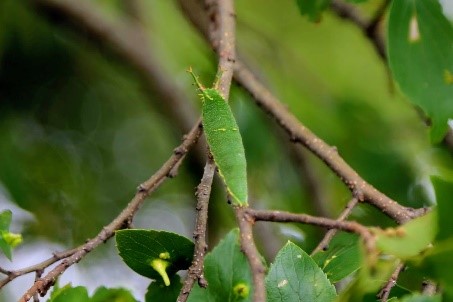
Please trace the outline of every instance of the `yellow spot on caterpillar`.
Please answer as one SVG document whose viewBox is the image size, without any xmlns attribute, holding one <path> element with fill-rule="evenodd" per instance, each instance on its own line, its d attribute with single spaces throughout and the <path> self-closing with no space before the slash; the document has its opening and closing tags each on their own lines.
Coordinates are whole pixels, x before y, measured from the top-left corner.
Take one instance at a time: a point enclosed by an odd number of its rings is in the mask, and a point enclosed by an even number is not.
<svg viewBox="0 0 453 302">
<path fill-rule="evenodd" d="M 324 264 L 323 268 L 326 268 L 329 263 L 338 256 L 334 255 L 330 258 L 328 260 L 327 258 Z"/>
<path fill-rule="evenodd" d="M 284 279 L 278 283 L 277 286 L 279 288 L 281 288 L 287 285 L 288 284 L 288 280 L 286 279 Z"/>
<path fill-rule="evenodd" d="M 419 41 L 421 37 L 420 36 L 418 21 L 415 15 L 411 18 L 409 25 L 409 30 L 408 39 L 410 43 L 414 43 Z"/>
<path fill-rule="evenodd" d="M 453 75 L 450 71 L 446 69 L 445 71 L 444 69 L 444 82 L 449 85 L 452 85 L 453 83 Z"/>
<path fill-rule="evenodd" d="M 216 132 L 219 131 L 224 132 L 229 130 L 234 131 L 238 131 L 238 129 L 236 128 L 229 128 L 231 129 L 225 128 L 219 128 L 214 130 L 212 130 Z"/>
</svg>

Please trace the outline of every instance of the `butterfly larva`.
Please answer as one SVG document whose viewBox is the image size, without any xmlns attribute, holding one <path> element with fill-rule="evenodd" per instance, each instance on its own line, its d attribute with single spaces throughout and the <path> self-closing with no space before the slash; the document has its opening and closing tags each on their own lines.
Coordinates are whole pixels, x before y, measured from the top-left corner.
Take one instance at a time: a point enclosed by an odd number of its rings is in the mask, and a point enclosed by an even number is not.
<svg viewBox="0 0 453 302">
<path fill-rule="evenodd" d="M 202 122 L 207 142 L 209 146 L 220 175 L 224 182 L 228 193 L 232 199 L 232 203 L 236 205 L 243 206 L 248 205 L 247 195 L 247 178 L 245 153 L 241 136 L 238 126 L 231 110 L 227 102 L 222 97 L 217 89 L 203 87 L 190 68 L 189 73 L 193 76 L 194 80 L 200 91 L 200 95 L 202 102 Z"/>
</svg>

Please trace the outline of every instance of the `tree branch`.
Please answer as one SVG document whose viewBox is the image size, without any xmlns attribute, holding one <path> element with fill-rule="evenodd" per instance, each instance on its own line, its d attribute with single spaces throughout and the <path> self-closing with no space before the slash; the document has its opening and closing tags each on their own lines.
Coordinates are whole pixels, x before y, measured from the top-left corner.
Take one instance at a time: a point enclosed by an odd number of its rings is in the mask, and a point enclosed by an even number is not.
<svg viewBox="0 0 453 302">
<path fill-rule="evenodd" d="M 225 1 L 219 0 L 206 0 L 207 12 L 210 18 L 211 22 L 209 22 L 209 34 L 210 40 L 218 57 L 218 64 L 217 75 L 219 76 L 217 85 L 221 95 L 223 96 L 225 100 L 228 100 L 231 83 L 233 75 L 233 70 L 236 52 L 235 47 L 235 17 L 233 1 L 229 0 Z"/>
<path fill-rule="evenodd" d="M 382 302 L 387 302 L 392 288 L 395 286 L 400 273 L 404 270 L 405 266 L 404 263 L 400 262 L 397 266 L 387 282 L 380 291 L 377 295 L 377 298 Z"/>
<path fill-rule="evenodd" d="M 0 281 L 0 289 L 10 282 L 16 278 L 21 276 L 32 272 L 41 271 L 53 264 L 74 254 L 78 249 L 74 248 L 66 251 L 54 253 L 52 257 L 37 264 L 24 268 L 10 271 L 2 269 L 2 273 L 8 276 Z"/>
<path fill-rule="evenodd" d="M 199 120 L 192 128 L 190 132 L 186 135 L 181 145 L 174 149 L 174 153 L 153 176 L 138 186 L 137 193 L 127 206 L 111 223 L 104 227 L 96 237 L 88 241 L 84 244 L 78 247 L 75 252 L 63 261 L 43 277 L 38 279 L 33 285 L 21 298 L 18 302 L 24 302 L 28 301 L 37 293 L 44 296 L 60 275 L 66 271 L 69 267 L 78 262 L 90 252 L 104 242 L 108 240 L 113 236 L 115 231 L 129 226 L 132 221 L 134 216 L 141 206 L 146 198 L 160 186 L 167 178 L 175 165 L 177 165 L 185 156 L 188 151 L 195 143 L 198 139 L 201 133 L 201 124 Z"/>
<path fill-rule="evenodd" d="M 266 301 L 265 278 L 266 269 L 263 264 L 261 255 L 257 249 L 254 241 L 252 227 L 255 221 L 253 216 L 248 213 L 249 209 L 241 207 L 236 207 L 235 212 L 240 231 L 240 240 L 241 248 L 248 260 L 251 269 L 254 289 L 253 298 L 253 302 L 262 302 Z"/>
<path fill-rule="evenodd" d="M 330 242 L 337 232 L 337 229 L 331 229 L 326 232 L 326 233 L 323 238 L 318 244 L 316 248 L 312 251 L 311 255 L 313 255 L 318 252 L 322 250 L 326 250 L 327 249 Z M 347 204 L 345 208 L 336 220 L 339 221 L 344 221 L 349 216 L 353 209 L 358 203 L 359 202 L 357 198 L 353 197 Z"/>
<path fill-rule="evenodd" d="M 205 166 L 203 176 L 201 181 L 197 188 L 196 194 L 197 198 L 197 204 L 196 208 L 197 212 L 196 225 L 194 233 L 195 245 L 194 254 L 192 264 L 188 270 L 188 275 L 185 280 L 177 300 L 177 302 L 184 302 L 186 301 L 195 282 L 197 279 L 199 285 L 204 288 L 208 285 L 206 279 L 204 278 L 203 271 L 204 258 L 207 250 L 206 236 L 208 216 L 208 207 L 215 167 L 213 160 L 209 158 Z"/>
<path fill-rule="evenodd" d="M 264 210 L 246 209 L 247 214 L 254 218 L 254 221 L 290 222 L 294 222 L 322 227 L 330 229 L 336 229 L 357 234 L 361 236 L 369 253 L 372 254 L 375 249 L 375 237 L 368 228 L 356 222 L 350 221 L 340 221 L 322 217 L 318 217 L 305 214 L 297 214 L 289 212 L 270 210 Z"/>
</svg>

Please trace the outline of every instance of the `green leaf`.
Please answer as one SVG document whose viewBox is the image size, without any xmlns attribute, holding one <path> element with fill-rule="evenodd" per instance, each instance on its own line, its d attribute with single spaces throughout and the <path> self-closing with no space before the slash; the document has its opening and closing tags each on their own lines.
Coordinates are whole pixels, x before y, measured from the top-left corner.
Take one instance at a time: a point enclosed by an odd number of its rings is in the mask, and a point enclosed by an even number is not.
<svg viewBox="0 0 453 302">
<path fill-rule="evenodd" d="M 325 274 L 310 257 L 310 256 L 295 244 L 288 242 L 278 253 L 266 279 L 266 286 L 268 301 L 272 302 L 281 301 L 317 301 L 321 302 L 332 301 L 336 300 L 336 292 L 334 287 L 329 281 Z"/>
<path fill-rule="evenodd" d="M 137 301 L 133 296 L 130 291 L 122 288 L 107 288 L 102 286 L 102 287 L 97 288 L 93 296 L 90 300 L 90 302 L 137 302 Z"/>
<path fill-rule="evenodd" d="M 252 277 L 247 259 L 241 251 L 239 241 L 239 233 L 237 229 L 230 231 L 225 237 L 210 253 L 206 255 L 204 263 L 204 273 L 205 277 L 208 282 L 208 286 L 205 290 L 196 284 L 189 296 L 188 302 L 211 301 L 229 301 L 233 302 L 252 301 Z"/>
<path fill-rule="evenodd" d="M 175 302 L 180 292 L 182 286 L 181 281 L 179 275 L 172 275 L 170 286 L 166 286 L 163 282 L 159 281 L 155 281 L 150 284 L 147 292 L 145 296 L 145 302 L 153 302 L 157 301 L 162 302 Z"/>
<path fill-rule="evenodd" d="M 437 231 L 436 222 L 436 214 L 432 212 L 413 220 L 397 228 L 389 228 L 385 230 L 376 230 L 377 235 L 376 244 L 379 249 L 384 252 L 405 259 L 418 255 L 421 251 L 425 250 L 434 239 Z"/>
<path fill-rule="evenodd" d="M 442 297 L 440 295 L 430 296 L 423 295 L 419 294 L 415 294 L 408 296 L 404 296 L 401 300 L 401 302 L 440 302 L 442 301 Z"/>
<path fill-rule="evenodd" d="M 193 255 L 194 247 L 193 242 L 186 238 L 177 234 L 169 232 L 152 230 L 129 229 L 127 230 L 121 230 L 116 232 L 116 241 L 119 254 L 127 265 L 137 273 L 155 280 L 163 280 L 168 287 L 171 281 L 168 279 L 178 271 L 186 269 L 190 266 Z"/>
<path fill-rule="evenodd" d="M 453 265 L 453 238 L 440 242 L 436 243 L 433 248 L 427 251 L 426 255 L 423 255 L 422 263 L 418 263 L 414 261 L 413 265 L 418 265 L 426 277 L 436 281 L 443 290 L 444 294 L 445 294 L 450 298 L 444 301 L 453 301 L 453 275 L 451 272 L 451 268 Z"/>
<path fill-rule="evenodd" d="M 9 229 L 12 219 L 12 212 L 9 210 L 5 210 L 0 213 L 0 231 L 9 231 Z"/>
<path fill-rule="evenodd" d="M 388 53 L 390 68 L 395 79 L 401 89 L 413 103 L 421 107 L 432 122 L 432 128 L 431 137 L 434 142 L 439 142 L 444 136 L 447 130 L 447 120 L 453 117 L 453 30 L 452 26 L 445 17 L 437 0 L 402 0 L 400 1 L 392 1 L 390 12 L 388 30 Z"/>
<path fill-rule="evenodd" d="M 376 301 L 375 296 L 377 292 L 381 289 L 383 285 L 390 277 L 395 270 L 396 266 L 400 263 L 399 259 L 392 257 L 383 257 L 378 259 L 377 263 L 373 263 L 373 266 L 365 265 L 358 271 L 347 288 L 342 290 L 336 302 L 363 301 Z M 373 296 L 371 300 L 367 299 L 370 295 Z"/>
<path fill-rule="evenodd" d="M 66 285 L 65 287 L 58 289 L 52 293 L 51 298 L 47 301 L 50 302 L 88 302 L 90 301 L 87 290 L 86 288 L 81 286 L 75 287 L 71 287 L 71 285 Z"/>
<path fill-rule="evenodd" d="M 443 179 L 437 176 L 432 176 L 431 179 L 435 190 L 437 206 L 438 226 L 439 231 L 436 238 L 439 240 L 451 238 L 452 234 L 453 226 L 453 219 L 451 218 L 451 214 L 453 211 L 453 204 L 451 201 L 453 194 L 453 182 Z"/>
<path fill-rule="evenodd" d="M 335 283 L 350 275 L 361 267 L 363 259 L 361 246 L 359 238 L 356 234 L 342 233 L 338 233 L 332 240 L 329 245 L 329 248 L 325 251 L 321 251 L 312 256 L 313 259 L 317 264 L 321 268 L 332 283 Z"/>
<path fill-rule="evenodd" d="M 12 219 L 12 213 L 10 210 L 6 210 L 0 213 L 0 248 L 8 259 L 11 260 L 12 258 L 12 249 L 18 245 L 22 242 L 22 238 L 21 234 L 10 233 L 9 230 Z"/>
<path fill-rule="evenodd" d="M 329 6 L 330 2 L 330 0 L 297 0 L 297 4 L 301 15 L 307 15 L 311 21 L 315 22 L 319 22 L 320 21 L 322 12 Z"/>
<path fill-rule="evenodd" d="M 81 286 L 76 287 L 72 287 L 70 283 L 61 288 L 55 287 L 51 294 L 51 296 L 48 302 L 137 302 L 137 301 L 128 290 L 120 288 L 114 288 L 110 289 L 103 287 L 97 288 L 92 298 L 89 298 L 88 293 L 86 288 Z"/>
<path fill-rule="evenodd" d="M 201 92 L 202 106 L 202 122 L 205 135 L 219 173 L 225 184 L 228 192 L 232 199 L 232 203 L 236 205 L 245 206 L 248 204 L 247 175 L 245 152 L 239 128 L 229 105 L 222 97 L 217 89 L 203 87 L 191 70 L 189 70 Z"/>
</svg>

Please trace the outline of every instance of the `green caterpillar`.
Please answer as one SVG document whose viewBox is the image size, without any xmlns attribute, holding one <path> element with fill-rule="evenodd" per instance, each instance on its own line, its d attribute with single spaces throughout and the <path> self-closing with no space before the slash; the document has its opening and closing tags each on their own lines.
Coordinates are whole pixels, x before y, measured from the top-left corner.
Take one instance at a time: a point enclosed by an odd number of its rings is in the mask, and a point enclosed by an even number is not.
<svg viewBox="0 0 453 302">
<path fill-rule="evenodd" d="M 190 68 L 188 71 L 192 76 L 201 93 L 200 95 L 202 102 L 202 121 L 205 134 L 212 155 L 220 175 L 226 186 L 227 191 L 231 198 L 234 205 L 243 206 L 248 206 L 246 159 L 241 135 L 239 131 L 237 123 L 229 106 L 216 88 L 205 88 L 199 81 Z"/>
</svg>

